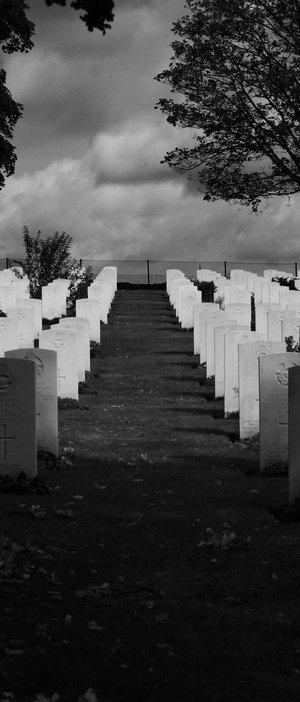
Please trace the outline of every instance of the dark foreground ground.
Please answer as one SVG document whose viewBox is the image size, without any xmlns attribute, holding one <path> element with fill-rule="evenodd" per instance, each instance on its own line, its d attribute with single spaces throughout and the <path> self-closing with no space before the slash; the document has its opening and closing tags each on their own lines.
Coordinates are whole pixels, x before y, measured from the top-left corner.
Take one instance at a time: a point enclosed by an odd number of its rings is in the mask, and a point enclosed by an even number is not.
<svg viewBox="0 0 300 702">
<path fill-rule="evenodd" d="M 279 519 L 277 512 L 287 504 L 287 477 L 258 475 L 258 452 L 237 442 L 237 419 L 223 419 L 223 403 L 213 400 L 213 387 L 204 384 L 204 370 L 196 366 L 192 333 L 180 329 L 163 290 L 118 291 L 107 326 L 102 328 L 102 357 L 93 360 L 93 371 L 77 408 L 60 410 L 60 448 L 74 448 L 75 460 L 68 452 L 60 470 L 40 469 L 40 475 L 53 492 L 0 494 L 0 702 L 206 702 L 299 701 L 300 692 L 300 523 Z"/>
</svg>

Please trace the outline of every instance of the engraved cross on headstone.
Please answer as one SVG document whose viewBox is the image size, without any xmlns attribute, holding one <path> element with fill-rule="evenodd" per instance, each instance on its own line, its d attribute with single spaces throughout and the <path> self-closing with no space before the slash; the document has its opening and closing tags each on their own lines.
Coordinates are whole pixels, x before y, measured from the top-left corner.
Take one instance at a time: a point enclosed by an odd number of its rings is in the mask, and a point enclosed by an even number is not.
<svg viewBox="0 0 300 702">
<path fill-rule="evenodd" d="M 60 383 L 61 379 L 65 379 L 65 376 L 61 375 L 61 370 L 59 367 L 57 370 L 58 386 L 59 391 L 61 389 L 61 385 Z"/>
<path fill-rule="evenodd" d="M 1 446 L 2 451 L 1 452 L 1 458 L 2 462 L 6 462 L 7 460 L 7 441 L 13 441 L 15 440 L 15 436 L 10 436 L 12 437 L 7 436 L 6 431 L 6 425 L 4 424 L 2 425 L 3 435 L 0 436 Z"/>
</svg>

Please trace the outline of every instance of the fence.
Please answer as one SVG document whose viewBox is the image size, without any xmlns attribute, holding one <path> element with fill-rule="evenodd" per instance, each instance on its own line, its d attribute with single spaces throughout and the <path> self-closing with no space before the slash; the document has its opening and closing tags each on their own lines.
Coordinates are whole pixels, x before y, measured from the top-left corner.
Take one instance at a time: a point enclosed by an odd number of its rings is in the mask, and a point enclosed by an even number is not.
<svg viewBox="0 0 300 702">
<path fill-rule="evenodd" d="M 154 260 L 146 259 L 142 260 L 94 259 L 80 259 L 81 265 L 86 267 L 91 266 L 95 277 L 104 266 L 116 266 L 118 270 L 118 282 L 124 282 L 136 284 L 145 284 L 150 285 L 166 282 L 166 269 L 178 268 L 183 271 L 187 277 L 195 277 L 198 269 L 203 268 L 207 268 L 218 272 L 228 277 L 232 268 L 240 268 L 254 272 L 259 275 L 263 275 L 263 270 L 273 268 L 278 270 L 282 270 L 296 277 L 298 276 L 298 262 L 284 261 L 231 261 L 227 260 L 221 261 Z M 11 266 L 14 260 L 7 257 L 0 259 L 0 271 Z"/>
<path fill-rule="evenodd" d="M 166 260 L 110 260 L 80 259 L 83 266 L 92 266 L 93 274 L 97 275 L 104 266 L 116 266 L 118 270 L 118 282 L 141 283 L 152 285 L 158 283 L 164 283 L 166 280 L 166 269 L 178 268 L 182 270 L 187 277 L 196 277 L 197 270 L 201 268 L 207 268 L 218 272 L 225 276 L 229 276 L 231 268 L 240 268 L 255 272 L 259 275 L 263 275 L 263 270 L 272 268 L 283 271 L 297 277 L 298 273 L 298 262 L 290 262 L 268 261 L 261 262 L 229 261 L 208 261 Z"/>
</svg>

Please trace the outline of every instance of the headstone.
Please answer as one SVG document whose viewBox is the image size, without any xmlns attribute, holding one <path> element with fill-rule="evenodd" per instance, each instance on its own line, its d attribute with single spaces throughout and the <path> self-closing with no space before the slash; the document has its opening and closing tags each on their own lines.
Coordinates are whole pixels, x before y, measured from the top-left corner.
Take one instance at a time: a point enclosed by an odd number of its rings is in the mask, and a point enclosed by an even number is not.
<svg viewBox="0 0 300 702">
<path fill-rule="evenodd" d="M 248 303 L 232 303 L 225 305 L 225 310 L 228 315 L 231 319 L 235 319 L 236 323 L 246 325 L 250 328 L 251 326 L 251 305 Z"/>
<path fill-rule="evenodd" d="M 108 315 L 110 308 L 112 297 L 112 291 L 111 286 L 109 289 L 103 282 L 101 286 L 99 282 L 97 285 L 90 285 L 88 289 L 88 299 L 95 300 L 98 302 L 98 314 L 100 319 L 103 323 L 107 324 L 108 320 Z"/>
<path fill-rule="evenodd" d="M 300 366 L 300 353 L 289 353 L 272 354 L 259 357 L 259 420 L 260 442 L 260 471 L 276 466 L 287 467 L 288 461 L 288 380 L 289 376 L 288 369 L 292 367 Z"/>
<path fill-rule="evenodd" d="M 191 289 L 187 286 L 180 289 L 179 319 L 182 328 L 188 329 L 192 329 L 193 327 L 194 316 L 193 311 L 194 305 L 197 303 L 201 303 L 202 299 L 202 294 L 195 286 Z"/>
<path fill-rule="evenodd" d="M 228 314 L 225 319 L 219 318 L 218 317 L 214 319 L 212 318 L 206 320 L 206 377 L 210 377 L 215 375 L 215 353 L 214 346 L 215 334 L 215 330 L 216 326 L 221 325 L 229 321 L 234 325 L 234 320 L 230 319 Z"/>
<path fill-rule="evenodd" d="M 209 282 L 214 281 L 220 278 L 220 273 L 217 272 L 209 269 L 198 269 L 196 273 L 197 280 L 200 282 Z"/>
<path fill-rule="evenodd" d="M 228 333 L 226 331 L 224 338 L 224 413 L 225 417 L 229 416 L 230 414 L 239 412 L 239 383 L 238 360 L 238 348 L 240 343 L 248 343 L 252 341 L 257 341 L 266 338 L 264 335 L 250 330 L 251 329 L 243 330 L 238 328 Z"/>
<path fill-rule="evenodd" d="M 30 298 L 26 299 L 22 298 L 19 302 L 20 307 L 30 310 L 31 316 L 32 318 L 33 330 L 35 338 L 38 338 L 39 333 L 42 329 L 42 301 L 39 299 Z"/>
<path fill-rule="evenodd" d="M 170 302 L 172 306 L 176 309 L 176 291 L 178 286 L 182 284 L 187 284 L 191 285 L 191 281 L 188 279 L 183 275 L 184 276 L 179 276 L 171 278 L 170 289 Z"/>
<path fill-rule="evenodd" d="M 16 293 L 12 285 L 0 283 L 0 310 L 5 313 L 7 313 L 7 309 L 14 306 L 16 302 Z"/>
<path fill-rule="evenodd" d="M 288 368 L 288 371 L 288 455 L 289 490 L 289 503 L 292 504 L 300 499 L 300 434 L 299 427 L 300 405 L 300 366 Z"/>
<path fill-rule="evenodd" d="M 75 317 L 65 317 L 59 320 L 59 324 L 66 327 L 78 329 L 79 327 L 80 333 L 80 343 L 82 347 L 83 361 L 83 367 L 86 371 L 90 372 L 90 343 L 89 322 L 87 318 Z"/>
<path fill-rule="evenodd" d="M 219 311 L 219 305 L 216 303 L 212 303 L 208 302 L 206 303 L 203 302 L 199 303 L 195 303 L 193 306 L 193 327 L 194 349 L 194 354 L 200 354 L 200 318 L 202 313 L 206 310 L 210 311 L 215 310 Z"/>
<path fill-rule="evenodd" d="M 245 278 L 245 274 L 246 272 L 242 269 L 231 269 L 230 274 L 230 279 L 234 285 L 243 285 Z"/>
<path fill-rule="evenodd" d="M 193 285 L 189 279 L 183 278 L 184 279 L 178 281 L 174 280 L 174 293 L 175 295 L 174 306 L 177 318 L 179 314 L 180 290 L 182 287 L 187 286 L 191 289 L 195 289 Z"/>
<path fill-rule="evenodd" d="M 276 277 L 278 273 L 277 269 L 265 269 L 263 272 L 263 277 L 269 280 L 270 280 L 274 277 Z"/>
<path fill-rule="evenodd" d="M 64 328 L 59 325 L 55 325 L 49 330 L 45 330 L 40 333 L 39 342 L 39 348 L 52 350 L 57 352 L 57 393 L 60 398 L 68 398 L 78 400 L 78 370 L 77 347 L 77 333 L 73 330 Z M 57 330 L 53 327 L 57 326 Z"/>
<path fill-rule="evenodd" d="M 265 334 L 267 337 L 267 331 L 268 327 L 267 322 L 268 321 L 267 314 L 268 311 L 283 309 L 279 303 L 260 303 L 255 305 L 255 329 L 257 332 Z"/>
<path fill-rule="evenodd" d="M 37 449 L 51 452 L 51 453 L 58 457 L 58 416 L 57 393 L 57 353 L 51 350 L 31 348 L 10 350 L 5 353 L 5 357 L 12 358 L 21 358 L 34 362 L 36 374 L 36 421 Z"/>
<path fill-rule="evenodd" d="M 217 325 L 214 330 L 214 353 L 215 357 L 214 362 L 215 388 L 215 398 L 219 398 L 224 397 L 225 369 L 225 333 L 228 334 L 239 329 L 245 332 L 250 328 L 245 325 L 239 325 L 235 322 L 229 320 L 228 323 Z"/>
<path fill-rule="evenodd" d="M 229 303 L 243 303 L 248 305 L 248 308 L 251 304 L 251 293 L 249 290 L 241 289 L 235 286 L 232 286 L 230 290 L 230 298 Z M 225 309 L 227 305 L 225 300 Z"/>
<path fill-rule="evenodd" d="M 200 364 L 201 364 L 207 361 L 206 350 L 206 321 L 209 319 L 221 319 L 224 324 L 228 320 L 228 315 L 223 311 L 219 309 L 217 303 L 213 303 L 214 306 L 212 310 L 208 309 L 199 314 L 199 330 L 200 352 Z"/>
<path fill-rule="evenodd" d="M 4 356 L 6 350 L 12 349 L 16 347 L 18 343 L 18 331 L 17 326 L 14 319 L 6 317 L 0 317 L 0 356 Z"/>
<path fill-rule="evenodd" d="M 285 342 L 279 342 L 267 340 L 239 344 L 239 412 L 240 438 L 243 439 L 256 435 L 259 431 L 259 386 L 258 359 L 260 356 L 274 353 L 285 353 L 286 347 Z"/>
<path fill-rule="evenodd" d="M 16 476 L 23 470 L 29 478 L 36 475 L 37 469 L 36 416 L 35 365 L 33 361 L 13 358 L 0 358 L 0 474 Z"/>
<path fill-rule="evenodd" d="M 89 324 L 90 340 L 100 343 L 100 325 L 99 308 L 97 300 L 94 300 L 86 298 L 76 299 L 76 316 L 85 318 L 89 320 Z"/>
<path fill-rule="evenodd" d="M 42 287 L 42 317 L 46 319 L 51 320 L 55 318 L 60 317 L 62 313 L 62 309 L 60 301 L 58 300 L 57 291 L 54 286 L 48 285 Z"/>
<path fill-rule="evenodd" d="M 32 312 L 28 307 L 19 306 L 17 307 L 8 307 L 7 312 L 7 317 L 13 319 L 16 326 L 17 332 L 17 347 L 22 348 L 33 347 L 34 343 L 35 335 L 34 320 Z"/>
<path fill-rule="evenodd" d="M 267 312 L 267 339 L 274 341 L 284 341 L 283 330 L 283 322 L 289 320 L 296 320 L 296 314 L 294 310 L 285 310 L 271 310 Z"/>
<path fill-rule="evenodd" d="M 171 287 L 172 282 L 174 278 L 184 277 L 184 272 L 178 269 L 169 269 L 167 270 L 166 271 L 166 290 L 169 297 L 170 297 Z"/>
<path fill-rule="evenodd" d="M 289 303 L 298 303 L 300 306 L 300 291 L 292 290 L 288 289 L 290 288 L 286 286 L 279 286 L 279 300 L 282 305 L 285 306 Z"/>
</svg>

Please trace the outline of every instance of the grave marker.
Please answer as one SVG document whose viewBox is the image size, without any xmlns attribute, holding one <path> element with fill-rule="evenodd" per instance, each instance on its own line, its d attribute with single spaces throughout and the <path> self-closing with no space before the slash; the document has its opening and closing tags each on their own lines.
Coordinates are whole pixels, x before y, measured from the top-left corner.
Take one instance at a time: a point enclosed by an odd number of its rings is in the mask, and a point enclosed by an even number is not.
<svg viewBox="0 0 300 702">
<path fill-rule="evenodd" d="M 289 374 L 288 369 L 300 365 L 300 353 L 289 353 L 273 354 L 262 356 L 258 359 L 259 365 L 259 420 L 260 442 L 260 470 L 263 471 L 276 465 L 286 467 L 288 463 L 288 382 Z"/>
<path fill-rule="evenodd" d="M 58 417 L 57 394 L 57 355 L 55 351 L 44 349 L 24 348 L 22 349 L 14 349 L 6 352 L 4 357 L 11 358 L 21 358 L 34 362 L 36 374 L 36 423 L 37 445 L 38 450 L 42 450 L 49 451 L 58 457 Z"/>
<path fill-rule="evenodd" d="M 15 476 L 24 471 L 28 477 L 32 477 L 37 473 L 36 438 L 36 432 L 35 365 L 33 361 L 13 358 L 1 358 L 0 363 L 0 473 Z"/>
<path fill-rule="evenodd" d="M 240 438 L 243 439 L 256 435 L 259 431 L 259 383 L 258 360 L 259 356 L 275 353 L 285 353 L 286 347 L 285 343 L 267 340 L 239 344 L 238 350 L 239 358 L 239 412 Z"/>
</svg>

